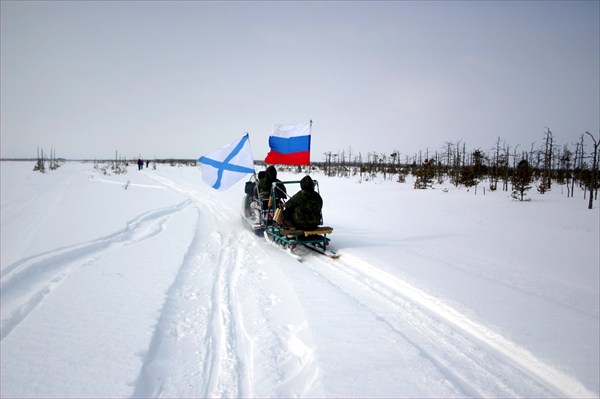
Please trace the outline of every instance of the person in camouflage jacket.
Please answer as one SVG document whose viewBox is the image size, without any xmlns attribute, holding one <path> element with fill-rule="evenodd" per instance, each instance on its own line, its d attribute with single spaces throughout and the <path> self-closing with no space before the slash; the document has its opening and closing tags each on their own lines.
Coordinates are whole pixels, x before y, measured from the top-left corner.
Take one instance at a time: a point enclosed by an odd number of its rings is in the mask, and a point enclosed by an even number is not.
<svg viewBox="0 0 600 399">
<path fill-rule="evenodd" d="M 321 222 L 321 213 L 323 201 L 319 193 L 314 190 L 314 182 L 310 176 L 306 176 L 300 181 L 301 190 L 289 199 L 285 204 L 284 215 L 287 221 L 300 230 L 309 230 L 316 229 Z"/>
<path fill-rule="evenodd" d="M 257 183 L 259 191 L 265 198 L 269 197 L 271 193 L 272 183 L 277 182 L 277 189 L 275 193 L 277 204 L 280 204 L 283 199 L 287 196 L 286 192 L 286 188 L 284 184 L 277 178 L 277 172 L 276 168 L 272 164 L 264 171 L 264 177 L 260 178 Z"/>
</svg>

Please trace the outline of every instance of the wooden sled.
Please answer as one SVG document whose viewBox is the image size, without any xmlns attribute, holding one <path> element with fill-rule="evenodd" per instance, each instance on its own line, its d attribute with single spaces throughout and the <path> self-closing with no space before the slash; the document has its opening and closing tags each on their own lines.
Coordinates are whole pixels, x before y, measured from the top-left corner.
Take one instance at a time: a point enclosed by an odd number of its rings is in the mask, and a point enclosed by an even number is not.
<svg viewBox="0 0 600 399">
<path fill-rule="evenodd" d="M 282 230 L 281 233 L 283 235 L 299 235 L 303 234 L 306 237 L 313 235 L 318 235 L 331 234 L 334 228 L 326 226 L 322 226 L 312 230 L 287 229 Z"/>
</svg>

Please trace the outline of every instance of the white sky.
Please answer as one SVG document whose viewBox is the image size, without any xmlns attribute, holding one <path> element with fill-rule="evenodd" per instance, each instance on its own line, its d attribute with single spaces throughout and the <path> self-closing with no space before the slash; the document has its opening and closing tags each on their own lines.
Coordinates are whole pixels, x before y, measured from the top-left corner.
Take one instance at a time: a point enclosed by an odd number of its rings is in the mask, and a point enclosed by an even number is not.
<svg viewBox="0 0 600 399">
<path fill-rule="evenodd" d="M 510 144 L 530 148 L 532 141 L 541 144 L 546 127 L 550 127 L 558 144 L 574 143 L 586 130 L 597 136 L 600 129 L 600 1 L 400 2 L 239 2 L 5 1 L 1 1 L 1 157 L 35 157 L 38 146 L 48 150 L 53 146 L 61 158 L 112 158 L 117 150 L 125 157 L 165 158 L 173 157 L 194 159 L 249 132 L 255 159 L 263 159 L 268 151 L 268 137 L 274 123 L 297 124 L 313 119 L 312 161 L 324 160 L 323 152 L 353 149 L 353 153 L 400 151 L 404 155 L 427 149 L 438 150 L 447 142 L 465 141 L 468 148 L 491 149 L 498 137 Z"/>
</svg>

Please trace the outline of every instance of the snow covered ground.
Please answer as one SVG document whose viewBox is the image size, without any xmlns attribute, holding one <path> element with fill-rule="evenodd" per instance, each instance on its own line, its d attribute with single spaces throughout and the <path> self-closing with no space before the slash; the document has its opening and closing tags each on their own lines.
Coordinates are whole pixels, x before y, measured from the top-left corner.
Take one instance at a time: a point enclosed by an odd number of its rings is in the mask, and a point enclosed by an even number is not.
<svg viewBox="0 0 600 399">
<path fill-rule="evenodd" d="M 532 202 L 514 202 L 506 192 L 467 191 L 463 188 L 413 190 L 411 184 L 377 180 L 358 184 L 357 178 L 339 179 L 317 175 L 324 200 L 324 223 L 333 227 L 332 246 L 343 254 L 338 260 L 309 253 L 301 263 L 243 227 L 240 216 L 244 180 L 222 193 L 205 186 L 198 168 L 161 166 L 139 172 L 134 165 L 123 175 L 102 175 L 89 163 L 70 162 L 47 174 L 33 172 L 33 162 L 1 162 L 1 397 L 599 397 L 599 207 L 589 210 L 580 195 L 567 199 L 558 186 L 544 196 L 532 191 Z M 281 177 L 298 180 L 296 174 Z"/>
</svg>

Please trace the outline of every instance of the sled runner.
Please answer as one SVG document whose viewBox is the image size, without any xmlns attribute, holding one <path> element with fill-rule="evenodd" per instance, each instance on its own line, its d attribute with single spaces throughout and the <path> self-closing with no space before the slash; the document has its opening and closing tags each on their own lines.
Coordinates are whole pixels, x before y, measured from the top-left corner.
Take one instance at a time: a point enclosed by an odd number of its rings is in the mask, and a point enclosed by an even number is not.
<svg viewBox="0 0 600 399">
<path fill-rule="evenodd" d="M 314 229 L 304 230 L 286 225 L 281 206 L 282 201 L 288 197 L 287 193 L 281 190 L 281 185 L 287 187 L 300 184 L 300 181 L 292 181 L 276 182 L 272 184 L 271 190 L 268 195 L 262 194 L 258 189 L 256 177 L 252 176 L 246 184 L 246 195 L 243 201 L 243 212 L 242 217 L 247 225 L 258 234 L 263 234 L 267 240 L 286 250 L 297 259 L 301 261 L 300 248 L 306 248 L 335 259 L 340 255 L 328 249 L 331 239 L 327 236 L 333 232 L 333 228 L 328 226 L 320 226 Z M 317 193 L 318 191 L 318 182 L 313 180 Z"/>
<path fill-rule="evenodd" d="M 326 236 L 334 230 L 330 227 L 324 227 L 312 230 L 304 230 L 292 229 L 276 224 L 274 224 L 266 227 L 264 234 L 267 239 L 281 247 L 288 250 L 294 255 L 300 255 L 295 251 L 301 246 L 305 247 L 311 250 L 336 259 L 339 255 L 335 252 L 328 249 L 331 240 Z"/>
</svg>

